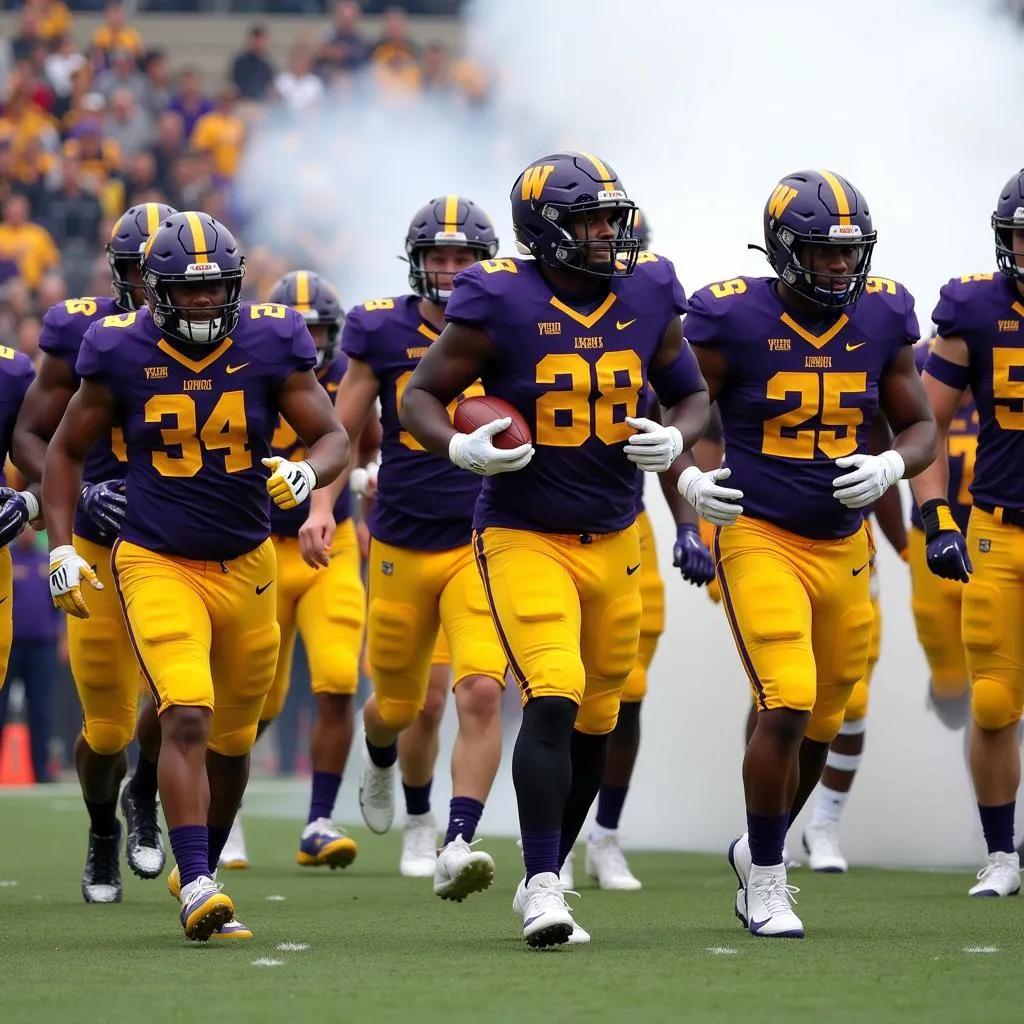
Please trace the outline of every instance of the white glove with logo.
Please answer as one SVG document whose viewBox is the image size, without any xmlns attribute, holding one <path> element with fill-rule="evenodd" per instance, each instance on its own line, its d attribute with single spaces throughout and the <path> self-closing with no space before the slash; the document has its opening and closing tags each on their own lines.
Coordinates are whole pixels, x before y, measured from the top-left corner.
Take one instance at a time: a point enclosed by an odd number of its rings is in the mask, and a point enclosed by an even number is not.
<svg viewBox="0 0 1024 1024">
<path fill-rule="evenodd" d="M 457 433 L 451 437 L 449 448 L 449 458 L 457 467 L 485 476 L 521 470 L 531 461 L 535 450 L 531 444 L 525 444 L 509 450 L 495 448 L 492 442 L 493 437 L 511 425 L 511 418 L 505 417 L 480 426 L 470 434 Z"/>
<path fill-rule="evenodd" d="M 626 457 L 641 469 L 647 472 L 660 473 L 667 470 L 683 450 L 683 441 L 679 430 L 674 426 L 664 426 L 646 418 L 626 417 L 625 422 L 639 432 L 630 436 L 624 450 Z"/>
<path fill-rule="evenodd" d="M 272 471 L 266 483 L 267 489 L 273 501 L 279 508 L 287 510 L 296 507 L 309 499 L 312 491 L 317 486 L 317 478 L 314 470 L 306 461 L 292 462 L 277 456 L 261 459 L 263 465 Z"/>
<path fill-rule="evenodd" d="M 51 551 L 49 558 L 49 579 L 51 596 L 54 604 L 58 609 L 79 618 L 89 618 L 89 612 L 81 592 L 81 581 L 86 581 L 96 590 L 104 589 L 103 585 L 98 579 L 94 570 L 86 560 L 79 556 L 71 545 L 61 545 Z"/>
<path fill-rule="evenodd" d="M 854 470 L 833 480 L 833 485 L 836 489 L 833 496 L 848 508 L 855 509 L 867 506 L 878 500 L 891 486 L 902 478 L 905 472 L 905 464 L 901 455 L 892 449 L 878 455 L 856 454 L 836 459 L 834 464 L 841 469 Z"/>
<path fill-rule="evenodd" d="M 735 503 L 744 497 L 743 492 L 736 489 L 719 486 L 719 482 L 728 479 L 731 475 L 731 470 L 727 468 L 719 468 L 709 472 L 703 472 L 696 466 L 689 466 L 680 476 L 677 486 L 678 490 L 698 513 L 700 517 L 718 526 L 726 527 L 733 524 L 743 511 L 742 507 Z"/>
</svg>

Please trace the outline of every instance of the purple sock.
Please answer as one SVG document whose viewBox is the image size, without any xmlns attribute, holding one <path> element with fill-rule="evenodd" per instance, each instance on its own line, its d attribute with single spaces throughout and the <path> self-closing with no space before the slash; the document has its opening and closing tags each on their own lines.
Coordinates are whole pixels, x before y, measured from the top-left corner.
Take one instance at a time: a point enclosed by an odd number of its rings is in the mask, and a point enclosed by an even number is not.
<svg viewBox="0 0 1024 1024">
<path fill-rule="evenodd" d="M 331 819 L 342 778 L 340 773 L 313 771 L 312 789 L 309 813 L 307 823 L 311 823 L 321 818 Z"/>
<path fill-rule="evenodd" d="M 432 786 L 432 778 L 423 786 L 410 786 L 403 781 L 403 787 L 407 814 L 417 816 L 428 814 L 431 809 L 430 797 Z"/>
<path fill-rule="evenodd" d="M 208 853 L 210 874 L 217 870 L 220 856 L 229 836 L 230 828 L 226 828 L 215 826 L 208 826 L 208 837 L 209 849 Z"/>
<path fill-rule="evenodd" d="M 472 842 L 484 809 L 484 804 L 474 798 L 466 797 L 453 797 L 450 802 L 450 812 L 448 828 L 444 842 L 445 846 L 460 835 L 467 843 Z"/>
<path fill-rule="evenodd" d="M 1014 852 L 1014 844 L 1013 840 L 1015 803 L 1011 802 L 1006 804 L 989 806 L 978 805 L 982 825 L 989 853 L 1001 852 L 1010 853 Z"/>
<path fill-rule="evenodd" d="M 764 816 L 747 811 L 748 838 L 753 864 L 760 866 L 774 866 L 783 863 L 783 850 L 790 817 L 788 813 L 777 816 Z"/>
<path fill-rule="evenodd" d="M 378 747 L 370 743 L 368 737 L 366 740 L 366 747 L 371 761 L 377 768 L 388 768 L 396 763 L 398 754 L 397 745 L 397 741 L 392 741 L 392 743 L 384 747 Z"/>
<path fill-rule="evenodd" d="M 533 876 L 542 873 L 559 873 L 559 853 L 561 834 L 560 829 L 549 832 L 522 832 L 523 852 L 527 884 Z"/>
<path fill-rule="evenodd" d="M 596 823 L 601 827 L 610 831 L 617 830 L 628 791 L 628 786 L 615 786 L 603 784 L 599 790 Z"/>
<path fill-rule="evenodd" d="M 209 831 L 206 825 L 189 825 L 170 829 L 168 835 L 180 876 L 180 883 L 182 888 L 192 883 L 200 876 L 210 874 L 209 859 Z"/>
</svg>

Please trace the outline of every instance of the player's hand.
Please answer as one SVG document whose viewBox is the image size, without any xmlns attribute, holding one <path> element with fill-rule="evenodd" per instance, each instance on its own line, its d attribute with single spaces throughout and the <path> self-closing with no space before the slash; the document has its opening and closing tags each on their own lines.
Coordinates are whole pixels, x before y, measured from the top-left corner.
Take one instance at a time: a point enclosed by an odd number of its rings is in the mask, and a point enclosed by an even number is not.
<svg viewBox="0 0 1024 1024">
<path fill-rule="evenodd" d="M 28 499 L 32 499 L 36 516 L 38 516 L 38 500 L 28 492 L 19 492 L 9 487 L 0 487 L 0 548 L 4 547 L 20 534 L 32 517 L 32 510 Z"/>
<path fill-rule="evenodd" d="M 705 473 L 695 466 L 691 466 L 683 471 L 677 484 L 677 489 L 701 517 L 714 524 L 723 527 L 732 525 L 743 512 L 742 506 L 736 503 L 744 497 L 742 490 L 720 486 L 720 482 L 731 477 L 731 470 L 727 468 L 719 468 Z"/>
<path fill-rule="evenodd" d="M 947 579 L 967 583 L 973 568 L 969 557 L 966 540 L 952 516 L 948 502 L 941 499 L 931 499 L 920 506 L 920 514 L 925 528 L 926 544 L 926 558 L 929 569 L 934 575 Z"/>
<path fill-rule="evenodd" d="M 51 595 L 55 606 L 60 610 L 79 618 L 89 618 L 89 612 L 81 591 L 82 581 L 88 582 L 96 591 L 104 589 L 95 572 L 89 564 L 77 554 L 71 545 L 61 545 L 50 552 L 49 578 Z"/>
<path fill-rule="evenodd" d="M 498 449 L 493 445 L 492 438 L 511 426 L 511 418 L 505 417 L 482 425 L 469 434 L 457 433 L 452 436 L 449 446 L 449 460 L 460 468 L 485 476 L 521 470 L 531 461 L 535 450 L 531 444 L 525 444 L 512 449 Z"/>
<path fill-rule="evenodd" d="M 327 567 L 330 563 L 328 554 L 336 529 L 336 522 L 331 512 L 321 513 L 313 511 L 300 528 L 298 536 L 301 556 L 305 562 L 313 568 Z"/>
<path fill-rule="evenodd" d="M 355 494 L 368 499 L 375 497 L 377 490 L 377 482 L 380 465 L 374 460 L 364 468 L 358 467 L 352 471 L 349 482 L 351 489 Z"/>
<path fill-rule="evenodd" d="M 624 422 L 639 433 L 631 435 L 624 449 L 627 458 L 644 471 L 658 473 L 665 472 L 682 452 L 683 443 L 680 431 L 674 426 L 664 426 L 646 418 L 626 417 Z"/>
<path fill-rule="evenodd" d="M 715 567 L 713 557 L 710 551 L 700 538 L 698 527 L 690 522 L 678 525 L 677 538 L 673 551 L 673 566 L 680 569 L 683 579 L 699 587 L 711 583 L 715 577 Z"/>
<path fill-rule="evenodd" d="M 833 496 L 846 507 L 852 509 L 863 508 L 875 502 L 895 483 L 903 477 L 905 470 L 904 460 L 898 452 L 890 450 L 878 455 L 856 454 L 836 459 L 834 464 L 841 469 L 854 470 L 833 480 L 833 485 L 836 489 Z"/>
<path fill-rule="evenodd" d="M 277 456 L 261 459 L 263 465 L 272 471 L 266 485 L 271 498 L 278 507 L 285 510 L 297 507 L 307 500 L 317 485 L 316 473 L 307 461 L 291 462 Z"/>
<path fill-rule="evenodd" d="M 81 490 L 79 503 L 85 515 L 105 533 L 119 534 L 123 526 L 127 510 L 127 498 L 125 493 L 123 480 L 114 480 L 93 484 L 86 484 Z"/>
</svg>

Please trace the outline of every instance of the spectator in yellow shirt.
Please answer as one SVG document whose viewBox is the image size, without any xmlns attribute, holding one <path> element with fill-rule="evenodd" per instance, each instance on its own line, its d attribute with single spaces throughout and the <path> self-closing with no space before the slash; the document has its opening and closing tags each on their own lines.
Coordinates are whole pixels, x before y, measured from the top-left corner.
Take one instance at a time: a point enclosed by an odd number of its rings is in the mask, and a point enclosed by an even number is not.
<svg viewBox="0 0 1024 1024">
<path fill-rule="evenodd" d="M 40 36 L 49 41 L 54 41 L 70 34 L 72 27 L 72 16 L 68 7 L 60 0 L 26 0 L 25 8 L 34 10 L 38 15 L 38 31 Z"/>
<path fill-rule="evenodd" d="M 110 54 L 116 50 L 125 50 L 130 52 L 137 58 L 142 54 L 144 41 L 138 31 L 127 24 L 124 10 L 121 0 L 111 0 L 105 10 L 105 20 L 95 31 L 92 38 L 92 46 L 96 59 L 101 67 L 110 67 Z"/>
<path fill-rule="evenodd" d="M 60 255 L 52 236 L 40 225 L 29 221 L 29 205 L 25 197 L 15 194 L 9 197 L 3 207 L 3 221 L 0 225 L 0 260 L 12 260 L 16 263 L 20 277 L 31 290 L 36 290 L 45 272 L 60 266 Z"/>
<path fill-rule="evenodd" d="M 223 87 L 217 97 L 217 105 L 214 110 L 201 116 L 196 123 L 191 138 L 192 149 L 212 153 L 215 173 L 222 178 L 234 178 L 238 170 L 245 138 L 245 124 L 236 109 L 239 93 L 236 85 L 230 84 Z"/>
</svg>

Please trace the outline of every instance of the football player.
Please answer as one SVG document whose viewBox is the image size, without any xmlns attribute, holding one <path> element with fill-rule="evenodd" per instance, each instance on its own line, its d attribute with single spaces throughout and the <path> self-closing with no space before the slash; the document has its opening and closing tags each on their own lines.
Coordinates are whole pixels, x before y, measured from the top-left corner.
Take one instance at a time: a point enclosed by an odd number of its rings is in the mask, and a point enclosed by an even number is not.
<svg viewBox="0 0 1024 1024">
<path fill-rule="evenodd" d="M 455 273 L 496 254 L 498 243 L 490 219 L 472 200 L 450 194 L 431 201 L 413 216 L 405 243 L 412 294 L 368 301 L 348 312 L 341 345 L 350 360 L 335 401 L 342 423 L 357 438 L 378 397 L 382 407 L 382 457 L 370 524 L 371 542 L 367 580 L 367 652 L 374 692 L 363 707 L 365 745 L 359 795 L 363 817 L 371 830 L 380 834 L 391 828 L 394 812 L 393 787 L 399 735 L 415 724 L 424 708 L 439 626 L 450 643 L 454 692 L 460 726 L 452 756 L 452 798 L 446 835 L 434 862 L 434 892 L 443 899 L 459 901 L 490 886 L 495 868 L 490 855 L 471 847 L 501 756 L 500 708 L 507 662 L 492 623 L 470 543 L 472 514 L 480 480 L 429 453 L 399 423 L 399 410 L 413 370 L 440 333 Z M 416 776 L 407 779 L 407 809 L 434 836 L 434 825 L 427 820 L 439 711 L 426 726 L 415 762 Z M 318 518 L 334 493 L 319 497 L 303 530 L 314 562 L 325 564 L 325 528 Z"/>
<path fill-rule="evenodd" d="M 134 775 L 120 794 L 127 827 L 126 859 L 132 871 L 141 878 L 157 878 L 163 870 L 165 856 L 157 809 L 157 761 L 161 736 L 154 706 L 148 700 L 136 727 L 140 682 L 139 664 L 130 642 L 111 576 L 111 548 L 123 523 L 127 501 L 124 491 L 125 445 L 122 427 L 116 422 L 91 450 L 85 464 L 85 478 L 75 518 L 75 548 L 105 586 L 92 599 L 89 619 L 69 617 L 67 623 L 70 666 L 83 712 L 83 727 L 75 748 L 76 767 L 90 822 L 87 857 L 82 879 L 82 895 L 88 903 L 120 902 L 122 895 L 120 868 L 121 827 L 116 816 L 118 794 L 127 768 L 126 749 L 138 729 L 139 757 Z M 43 354 L 38 377 L 30 388 L 13 438 L 13 460 L 29 481 L 41 481 L 47 446 L 80 382 L 75 366 L 84 334 L 95 321 L 144 307 L 145 293 L 140 274 L 141 251 L 150 234 L 175 210 L 159 203 L 145 203 L 128 209 L 115 223 L 105 251 L 112 272 L 113 298 L 75 298 L 53 305 L 45 315 L 39 342 Z"/>
<path fill-rule="evenodd" d="M 900 478 L 917 474 L 936 456 L 936 431 L 909 346 L 919 337 L 912 297 L 896 281 L 867 277 L 876 236 L 864 196 L 833 172 L 814 170 L 786 176 L 773 191 L 764 211 L 765 254 L 778 277 L 738 278 L 712 284 L 693 295 L 685 327 L 724 422 L 726 466 L 705 473 L 691 465 L 680 476 L 681 490 L 702 516 L 716 523 L 715 558 L 727 616 L 758 706 L 758 721 L 742 763 L 748 831 L 732 843 L 728 854 L 739 883 L 734 909 L 752 935 L 803 938 L 804 926 L 793 910 L 783 853 L 787 830 L 820 778 L 831 741 L 837 736 L 855 684 L 865 677 L 873 622 L 868 571 L 872 552 L 863 512 Z M 893 447 L 879 455 L 867 454 L 867 432 L 880 403 L 896 434 Z M 732 475 L 736 486 L 721 486 Z"/>
<path fill-rule="evenodd" d="M 89 617 L 87 594 L 104 587 L 89 563 L 75 549 L 72 528 L 84 461 L 91 448 L 119 420 L 126 441 L 128 508 L 111 556 L 114 581 L 131 640 L 159 709 L 162 738 L 158 768 L 159 788 L 176 865 L 168 884 L 179 891 L 181 924 L 188 938 L 203 941 L 226 926 L 251 935 L 234 917 L 232 901 L 214 882 L 217 861 L 247 783 L 249 759 L 262 706 L 275 674 L 280 634 L 276 619 L 276 558 L 270 536 L 270 499 L 284 509 L 303 504 L 317 485 L 331 482 L 347 464 L 347 439 L 315 375 L 316 349 L 301 314 L 280 305 L 239 303 L 244 263 L 231 232 L 204 212 L 172 214 L 148 237 L 141 269 L 149 308 L 105 317 L 86 332 L 75 368 L 82 380 L 49 447 L 44 470 L 43 505 L 51 544 L 50 585 L 56 606 L 76 617 Z M 284 415 L 308 445 L 308 457 L 295 463 L 269 453 L 278 414 Z"/>
<path fill-rule="evenodd" d="M 1024 577 L 1024 476 L 1020 470 L 1024 449 L 1024 415 L 1019 408 L 1024 350 L 1020 329 L 1024 314 L 1024 169 L 1010 179 L 1002 191 L 992 217 L 998 273 L 973 274 L 953 279 L 943 287 L 933 316 L 938 335 L 922 376 L 944 442 L 969 388 L 976 404 L 979 421 L 971 510 L 965 539 L 950 507 L 948 459 L 941 459 L 913 485 L 925 533 L 927 566 L 938 577 L 970 583 L 962 597 L 962 633 L 971 688 L 970 765 L 988 854 L 969 895 L 984 897 L 1010 896 L 1020 890 L 1020 860 L 1014 846 L 1014 809 L 1021 774 L 1017 730 L 1024 706 Z"/>
<path fill-rule="evenodd" d="M 665 472 L 706 427 L 708 411 L 706 388 L 683 337 L 679 314 L 685 311 L 685 297 L 669 260 L 641 250 L 632 233 L 634 209 L 614 171 L 598 157 L 575 151 L 544 156 L 525 169 L 511 189 L 512 218 L 518 247 L 534 259 L 490 259 L 459 274 L 446 309 L 447 326 L 413 373 L 402 407 L 402 423 L 423 447 L 485 477 L 474 519 L 474 547 L 491 612 L 525 705 L 513 762 L 526 872 L 513 901 L 528 945 L 543 947 L 586 937 L 574 922 L 559 882 L 559 873 L 602 782 L 608 739 L 617 722 L 621 690 L 637 659 L 642 617 L 640 531 L 636 523 L 637 472 Z M 502 450 L 491 441 L 512 422 L 502 417 L 463 435 L 452 426 L 449 404 L 480 378 L 487 394 L 509 402 L 529 425 L 533 443 Z M 648 380 L 666 409 L 665 426 L 639 415 Z"/>
</svg>

